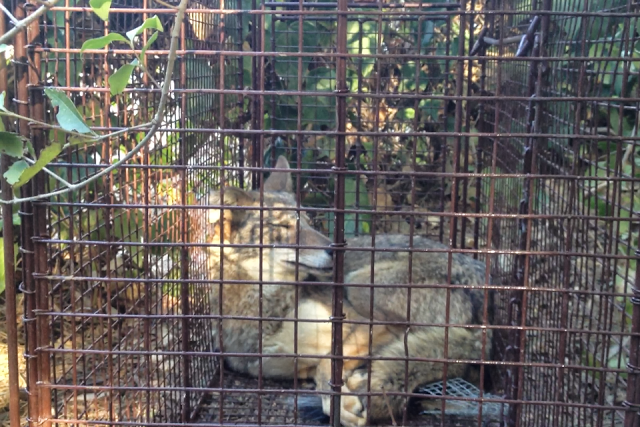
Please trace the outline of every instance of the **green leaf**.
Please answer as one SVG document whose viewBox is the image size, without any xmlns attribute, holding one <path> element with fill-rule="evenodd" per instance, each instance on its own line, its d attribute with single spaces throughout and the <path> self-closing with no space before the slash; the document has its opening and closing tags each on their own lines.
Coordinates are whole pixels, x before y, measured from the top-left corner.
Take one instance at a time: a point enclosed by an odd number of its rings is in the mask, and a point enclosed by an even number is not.
<svg viewBox="0 0 640 427">
<path fill-rule="evenodd" d="M 146 65 L 145 59 L 144 56 L 149 47 L 155 42 L 157 38 L 159 33 L 158 32 L 154 32 L 145 45 L 142 49 L 141 51 L 140 58 L 144 61 L 142 62 Z"/>
<path fill-rule="evenodd" d="M 30 140 L 26 139 L 25 142 L 25 144 L 29 153 L 31 156 L 31 157 L 35 159 L 36 157 L 35 151 L 33 145 Z"/>
<path fill-rule="evenodd" d="M 5 105 L 5 98 L 6 94 L 3 90 L 0 94 L 0 110 L 5 111 L 7 111 L 4 105 Z"/>
<path fill-rule="evenodd" d="M 108 80 L 110 87 L 111 94 L 114 95 L 121 94 L 124 90 L 128 83 L 132 73 L 138 64 L 138 60 L 134 60 L 129 64 L 125 64 L 112 75 L 110 76 Z"/>
<path fill-rule="evenodd" d="M 0 44 L 0 53 L 2 53 L 8 49 L 10 47 L 6 44 Z"/>
<path fill-rule="evenodd" d="M 19 160 L 11 165 L 8 170 L 4 173 L 4 177 L 7 181 L 12 186 L 18 182 L 20 178 L 23 173 L 29 166 L 27 162 L 23 160 Z"/>
<path fill-rule="evenodd" d="M 574 6 L 572 0 L 558 0 L 553 2 L 552 10 L 556 12 L 560 12 L 561 19 L 560 28 L 564 31 L 566 40 L 573 41 L 581 28 L 582 22 L 582 17 L 568 16 L 562 14 L 562 13 L 573 12 Z"/>
<path fill-rule="evenodd" d="M 65 66 L 61 66 L 55 61 L 48 61 L 42 65 L 45 70 L 45 76 L 48 76 L 47 79 L 48 86 L 56 86 L 75 87 L 82 84 L 78 82 L 81 80 L 80 75 L 84 69 L 82 61 L 82 56 L 79 52 L 70 54 Z M 50 46 L 60 46 L 65 39 L 65 31 L 58 29 L 56 31 L 50 30 L 51 34 L 57 34 L 57 36 L 46 37 Z M 72 28 L 68 31 L 70 40 L 74 40 L 74 32 Z M 57 79 L 57 84 L 53 84 L 52 80 Z M 67 72 L 69 72 L 69 79 L 67 79 Z"/>
<path fill-rule="evenodd" d="M 357 182 L 357 178 L 353 177 L 347 177 L 345 180 L 345 206 L 349 209 L 357 208 L 366 209 L 370 209 L 368 194 L 366 186 L 363 182 Z M 350 237 L 357 234 L 364 234 L 368 229 L 368 223 L 370 220 L 370 215 L 363 213 L 358 215 L 357 222 L 355 213 L 345 214 L 344 226 L 345 224 L 345 236 Z M 356 205 L 356 193 L 358 193 L 358 202 Z"/>
<path fill-rule="evenodd" d="M 299 25 L 298 21 L 291 22 L 283 21 L 277 21 L 275 26 L 276 40 L 276 46 L 281 50 L 289 52 L 297 52 L 299 40 L 298 36 L 299 30 Z M 320 38 L 319 35 L 321 31 L 313 21 L 308 20 L 303 22 L 302 52 L 310 52 L 317 51 Z M 293 62 L 296 60 L 292 58 Z"/>
<path fill-rule="evenodd" d="M 21 221 L 20 214 L 16 212 L 17 213 L 13 213 L 12 218 L 12 222 L 13 226 L 19 226 L 21 225 Z M 2 230 L 4 225 L 4 219 L 0 218 L 0 230 Z M 18 205 L 14 205 L 14 207 L 16 206 L 20 206 Z"/>
<path fill-rule="evenodd" d="M 90 0 L 89 3 L 94 13 L 104 21 L 108 22 L 109 17 L 109 13 L 112 1 L 110 0 Z"/>
<path fill-rule="evenodd" d="M 295 91 L 298 90 L 298 63 L 297 58 L 278 58 L 275 62 L 275 68 L 278 76 L 286 81 L 286 89 Z M 306 73 L 311 62 L 311 58 L 307 57 L 302 57 L 302 70 L 303 82 Z"/>
<path fill-rule="evenodd" d="M 421 41 L 421 46 L 423 47 L 429 45 L 429 44 L 433 38 L 435 33 L 435 22 L 432 20 L 427 20 L 424 22 L 423 31 L 423 37 Z"/>
<path fill-rule="evenodd" d="M 2 131 L 0 134 L 0 152 L 16 158 L 21 158 L 23 154 L 23 148 L 24 148 L 22 139 L 16 134 Z"/>
<path fill-rule="evenodd" d="M 428 117 L 430 116 L 433 120 L 438 117 L 439 106 L 440 108 L 442 101 L 433 99 L 422 99 L 419 103 L 418 107 L 422 112 L 422 113 Z"/>
<path fill-rule="evenodd" d="M 332 91 L 335 87 L 335 83 L 336 75 L 335 71 L 327 68 L 317 68 L 309 73 L 308 80 L 308 84 L 313 90 L 320 91 Z"/>
<path fill-rule="evenodd" d="M 217 87 L 217 81 L 215 77 L 212 73 L 204 73 L 200 70 L 204 70 L 210 67 L 207 59 L 199 57 L 195 58 L 191 57 L 186 59 L 186 71 L 188 76 L 199 76 L 198 78 L 186 79 L 186 89 L 211 89 Z M 193 120 L 195 125 L 199 125 L 207 117 L 206 112 L 209 111 L 216 99 L 216 95 L 209 93 L 193 93 L 185 94 L 187 97 L 186 116 Z M 245 82 L 250 82 L 251 73 L 250 69 L 251 65 L 251 58 L 244 56 L 244 65 L 249 68 L 249 72 L 245 67 Z M 269 129 L 268 125 L 265 120 L 265 129 Z"/>
<path fill-rule="evenodd" d="M 81 151 L 72 151 L 69 161 L 73 164 L 80 164 L 84 167 L 66 168 L 62 168 L 58 171 L 60 176 L 69 182 L 77 182 L 86 178 L 98 172 L 97 167 L 90 167 L 96 163 L 96 153 L 88 153 L 84 150 Z M 90 191 L 102 191 L 100 185 L 94 187 L 95 181 L 94 181 L 88 185 Z"/>
<path fill-rule="evenodd" d="M 129 41 L 125 37 L 118 33 L 111 33 L 102 37 L 86 40 L 83 44 L 80 50 L 81 53 L 88 49 L 101 49 L 109 44 L 114 41 L 121 41 L 129 44 Z"/>
<path fill-rule="evenodd" d="M 133 42 L 134 38 L 138 35 L 142 33 L 146 29 L 155 29 L 161 32 L 164 31 L 160 20 L 157 15 L 155 15 L 147 19 L 146 19 L 142 25 L 134 29 L 127 32 L 126 34 L 130 41 Z"/>
<path fill-rule="evenodd" d="M 305 125 L 309 123 L 319 126 L 323 124 L 330 128 L 334 126 L 335 120 L 335 104 L 331 98 L 322 96 L 314 97 L 304 97 L 302 101 L 302 118 Z M 332 150 L 332 154 L 334 154 L 336 150 Z M 295 123 L 294 121 L 288 121 Z"/>
<path fill-rule="evenodd" d="M 396 117 L 403 120 L 413 120 L 415 117 L 415 109 L 413 108 L 401 108 L 403 109 L 399 109 L 397 114 Z"/>
<path fill-rule="evenodd" d="M 62 150 L 62 144 L 58 142 L 55 142 L 43 149 L 36 163 L 29 167 L 21 173 L 20 179 L 16 184 L 12 184 L 14 188 L 18 188 L 26 183 L 34 176 L 50 163 L 54 159 L 58 156 Z"/>
<path fill-rule="evenodd" d="M 608 112 L 609 118 L 609 122 L 611 129 L 615 135 L 620 134 L 619 123 L 620 119 L 619 112 L 617 108 L 611 108 Z M 622 129 L 621 136 L 629 137 L 633 132 L 633 125 L 629 123 L 629 122 L 624 115 L 622 118 Z M 614 142 L 611 144 L 612 152 L 616 146 Z"/>
<path fill-rule="evenodd" d="M 56 118 L 62 129 L 69 131 L 77 131 L 81 133 L 89 133 L 96 134 L 87 125 L 73 103 L 65 93 L 57 89 L 49 87 L 44 89 L 45 93 L 51 100 L 54 107 L 59 107 L 59 110 L 56 116 Z"/>
<path fill-rule="evenodd" d="M 88 143 L 94 140 L 93 138 L 89 138 L 80 136 L 73 135 L 69 137 L 68 142 L 69 146 L 74 146 L 83 144 Z"/>
</svg>

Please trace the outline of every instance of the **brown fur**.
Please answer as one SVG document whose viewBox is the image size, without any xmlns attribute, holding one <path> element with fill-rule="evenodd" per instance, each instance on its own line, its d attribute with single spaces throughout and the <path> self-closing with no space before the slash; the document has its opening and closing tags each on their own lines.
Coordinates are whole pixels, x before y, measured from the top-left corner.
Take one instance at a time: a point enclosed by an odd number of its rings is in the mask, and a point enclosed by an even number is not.
<svg viewBox="0 0 640 427">
<path fill-rule="evenodd" d="M 331 241 L 313 229 L 304 213 L 277 209 L 297 206 L 291 191 L 291 173 L 272 173 L 265 183 L 263 197 L 265 209 L 260 220 L 260 194 L 233 188 L 224 188 L 224 216 L 219 208 L 207 209 L 207 242 L 215 243 L 259 244 L 262 228 L 262 257 L 259 248 L 223 247 L 207 248 L 208 269 L 212 279 L 222 280 L 224 286 L 215 285 L 211 296 L 213 313 L 229 316 L 259 317 L 261 301 L 263 318 L 295 318 L 296 289 L 298 294 L 298 319 L 318 322 L 297 322 L 297 350 L 294 346 L 294 321 L 262 320 L 262 337 L 258 320 L 222 319 L 216 332 L 219 349 L 225 353 L 258 354 L 261 340 L 263 353 L 311 356 L 298 358 L 296 366 L 293 357 L 262 357 L 262 375 L 267 378 L 313 378 L 318 389 L 329 389 L 331 360 L 325 356 L 331 352 L 331 286 L 273 284 L 259 285 L 260 281 L 287 282 L 310 280 L 317 276 L 328 282 L 333 264 L 329 251 Z M 347 320 L 403 322 L 398 325 L 375 325 L 370 329 L 370 325 L 343 323 L 344 392 L 367 392 L 369 362 L 371 370 L 371 392 L 412 392 L 421 385 L 443 379 L 443 363 L 408 361 L 409 382 L 405 382 L 405 362 L 401 360 L 379 360 L 385 357 L 444 358 L 445 328 L 440 326 L 406 326 L 411 323 L 446 324 L 446 306 L 449 310 L 448 323 L 465 325 L 482 323 L 485 290 L 430 288 L 412 288 L 410 298 L 406 284 L 447 284 L 449 254 L 445 252 L 413 252 L 409 278 L 409 251 L 399 252 L 375 252 L 373 283 L 388 286 L 374 289 L 372 310 L 371 287 L 345 286 L 344 312 Z M 368 403 L 365 396 L 341 396 L 341 419 L 344 426 L 357 426 L 390 420 L 389 407 L 396 420 L 404 408 L 406 398 L 389 394 L 371 396 Z M 482 359 L 482 335 L 486 334 L 486 359 L 491 347 L 491 330 L 448 327 L 448 359 Z M 452 254 L 451 284 L 483 286 L 485 279 L 484 264 L 460 254 Z M 345 284 L 371 284 L 371 251 L 349 250 L 345 251 Z M 228 366 L 233 370 L 255 376 L 259 375 L 259 358 L 251 356 L 223 356 Z M 375 241 L 375 248 L 410 248 L 408 235 L 379 235 Z M 444 245 L 415 235 L 413 249 L 447 249 Z M 458 363 L 448 363 L 447 378 L 464 376 L 468 366 Z M 371 247 L 371 236 L 348 239 L 346 248 Z M 204 201 L 210 205 L 221 205 L 221 193 L 213 192 Z M 370 336 L 373 350 L 370 362 L 347 357 L 368 357 Z M 294 249 L 281 247 L 282 244 L 300 245 L 297 262 Z M 322 396 L 324 414 L 329 414 L 329 397 Z M 287 160 L 280 156 L 276 168 L 289 168 Z M 232 206 L 253 207 L 249 210 L 232 210 Z M 244 280 L 247 284 L 227 283 L 232 280 Z M 407 302 L 410 301 L 410 319 L 407 319 Z"/>
</svg>

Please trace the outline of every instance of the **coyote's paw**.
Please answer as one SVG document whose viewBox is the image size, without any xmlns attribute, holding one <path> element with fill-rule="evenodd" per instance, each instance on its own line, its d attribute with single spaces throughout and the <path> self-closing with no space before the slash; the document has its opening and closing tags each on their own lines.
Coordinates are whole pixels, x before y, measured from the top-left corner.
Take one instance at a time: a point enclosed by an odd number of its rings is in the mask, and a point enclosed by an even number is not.
<svg viewBox="0 0 640 427">
<path fill-rule="evenodd" d="M 358 427 L 365 426 L 367 422 L 367 412 L 365 403 L 367 398 L 346 393 L 367 392 L 367 377 L 366 372 L 362 373 L 357 371 L 346 373 L 345 383 L 342 387 L 342 394 L 340 400 L 340 420 L 343 427 Z M 328 391 L 331 390 L 329 383 L 330 373 L 330 359 L 323 359 L 320 363 L 315 377 L 314 377 L 318 390 Z M 329 417 L 331 414 L 331 396 L 327 394 L 321 396 L 323 413 Z"/>
<path fill-rule="evenodd" d="M 373 371 L 370 380 L 366 370 L 355 370 L 346 378 L 344 387 L 351 392 L 360 393 L 360 396 L 343 396 L 342 412 L 343 420 L 343 424 L 348 427 L 357 426 L 364 426 L 371 416 L 375 420 L 393 417 L 396 414 L 398 406 L 402 401 L 392 396 L 379 395 L 366 396 L 367 392 L 378 393 L 391 390 L 393 386 L 384 372 L 377 371 Z"/>
<path fill-rule="evenodd" d="M 346 427 L 364 426 L 367 422 L 367 396 L 346 395 L 341 397 L 341 422 Z M 352 371 L 346 380 L 343 388 L 343 392 L 367 393 L 368 376 L 366 371 L 362 370 Z"/>
<path fill-rule="evenodd" d="M 343 427 L 360 427 L 366 425 L 367 417 L 366 408 L 359 396 L 342 394 L 340 400 L 340 420 Z M 331 416 L 331 396 L 327 395 L 322 395 L 322 407 L 323 413 L 327 416 Z M 355 391 L 348 388 L 346 384 L 342 386 L 342 393 L 351 393 Z M 319 384 L 328 384 L 323 381 Z M 325 390 L 329 390 L 328 386 Z"/>
<path fill-rule="evenodd" d="M 358 427 L 366 425 L 367 417 L 366 406 L 364 405 L 361 397 L 353 395 L 343 395 L 341 398 L 341 415 L 340 413 L 341 424 L 346 427 Z M 350 393 L 358 390 L 352 389 L 346 383 L 342 388 L 343 393 Z M 365 388 L 366 386 L 366 379 L 365 381 Z"/>
</svg>

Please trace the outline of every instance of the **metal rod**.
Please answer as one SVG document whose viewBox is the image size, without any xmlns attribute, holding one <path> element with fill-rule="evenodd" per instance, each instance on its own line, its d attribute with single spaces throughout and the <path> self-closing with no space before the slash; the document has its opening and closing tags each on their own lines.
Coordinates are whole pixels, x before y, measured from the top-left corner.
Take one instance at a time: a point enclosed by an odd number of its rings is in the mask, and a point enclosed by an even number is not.
<svg viewBox="0 0 640 427">
<path fill-rule="evenodd" d="M 188 282 L 189 276 L 189 263 L 188 244 L 190 238 L 187 209 L 179 211 L 180 219 L 180 241 L 184 244 L 180 249 L 180 271 L 181 277 L 184 281 L 181 285 L 181 311 L 184 316 L 181 323 L 181 342 L 183 351 L 188 353 L 191 349 L 191 320 L 188 316 L 191 312 L 191 296 L 190 289 L 192 285 Z M 182 423 L 191 422 L 192 402 L 191 392 L 184 392 L 182 396 Z M 185 355 L 182 359 L 182 382 L 185 388 L 191 387 L 192 383 L 191 374 L 191 357 Z M 182 203 L 186 205 L 189 203 L 187 195 L 188 174 L 184 169 L 180 174 L 180 198 Z M 180 164 L 188 165 L 188 140 L 187 135 L 183 135 L 179 142 Z M 186 88 L 188 75 L 187 66 L 187 61 L 183 59 L 180 63 L 180 86 Z M 187 45 L 186 36 L 186 25 L 182 24 L 180 32 L 181 49 L 186 49 Z M 181 96 L 181 107 L 183 112 L 188 111 L 188 96 Z M 187 127 L 187 114 L 182 114 L 180 118 L 180 127 Z M 224 63 L 224 59 L 220 57 L 220 64 Z M 222 0 L 220 7 L 224 7 Z M 146 294 L 145 299 L 151 296 Z"/>
<path fill-rule="evenodd" d="M 38 330 L 35 312 L 37 307 L 36 284 L 32 274 L 35 268 L 34 251 L 34 243 L 32 237 L 36 235 L 33 222 L 33 203 L 25 202 L 20 206 L 21 226 L 21 232 L 22 272 L 25 307 L 24 321 L 26 335 L 27 379 L 29 426 L 34 427 L 39 423 L 40 411 L 40 391 L 38 384 L 40 377 L 40 359 L 47 356 L 37 353 L 38 344 L 37 337 Z M 28 74 L 27 39 L 26 31 L 17 34 L 14 40 L 15 57 L 16 97 L 14 101 L 17 105 L 18 114 L 29 117 L 28 90 Z M 18 133 L 25 138 L 30 138 L 30 130 L 26 121 L 18 121 Z M 25 5 L 19 4 L 16 8 L 14 15 L 20 21 L 26 17 Z M 21 197 L 30 197 L 33 192 L 30 184 L 21 187 Z"/>
<path fill-rule="evenodd" d="M 345 242 L 344 238 L 345 180 L 344 174 L 336 174 L 335 179 L 334 212 L 334 264 L 333 281 L 337 286 L 333 286 L 332 301 L 332 333 L 331 356 L 343 356 L 343 336 L 342 332 L 344 287 L 339 285 L 344 284 L 344 250 Z M 347 87 L 346 75 L 347 71 L 347 62 L 345 57 L 336 58 L 336 125 L 338 132 L 345 132 L 347 115 L 346 106 L 346 97 L 349 91 Z M 341 427 L 340 419 L 341 401 L 340 393 L 343 385 L 342 373 L 343 369 L 343 359 L 334 357 L 331 361 L 331 388 L 334 393 L 331 400 L 332 406 L 331 421 L 332 427 Z M 342 14 L 337 17 L 337 52 L 341 54 L 347 53 L 347 16 Z M 345 147 L 346 139 L 344 135 L 338 135 L 336 138 L 334 171 L 340 171 L 345 170 Z M 337 7 L 338 12 L 343 12 L 347 10 L 347 0 L 338 0 Z"/>
<path fill-rule="evenodd" d="M 28 59 L 31 63 L 28 75 L 29 84 L 28 89 L 28 97 L 30 113 L 30 117 L 40 121 L 45 121 L 44 108 L 44 93 L 40 81 L 39 71 L 41 67 L 41 53 L 35 49 L 40 34 L 39 19 L 32 22 L 27 29 L 28 46 L 27 47 Z M 49 237 L 47 226 L 47 207 L 41 204 L 33 203 L 33 215 L 34 235 L 43 238 Z M 50 426 L 51 410 L 51 391 L 43 388 L 40 392 L 39 423 L 46 427 Z M 34 240 L 34 254 L 35 262 L 34 274 L 48 272 L 47 246 Z M 43 311 L 49 308 L 48 284 L 46 280 L 36 281 L 35 285 L 37 294 L 36 306 L 39 311 Z M 45 316 L 37 316 L 38 341 L 41 348 L 49 345 L 50 332 L 49 319 Z M 43 129 L 30 128 L 30 136 L 35 152 L 39 155 L 45 149 L 47 136 Z M 41 171 L 33 177 L 31 184 L 34 194 L 42 194 L 46 192 L 47 175 Z M 40 358 L 39 363 L 40 372 L 39 381 L 50 382 L 51 371 L 50 366 L 50 358 L 44 353 Z"/>
</svg>

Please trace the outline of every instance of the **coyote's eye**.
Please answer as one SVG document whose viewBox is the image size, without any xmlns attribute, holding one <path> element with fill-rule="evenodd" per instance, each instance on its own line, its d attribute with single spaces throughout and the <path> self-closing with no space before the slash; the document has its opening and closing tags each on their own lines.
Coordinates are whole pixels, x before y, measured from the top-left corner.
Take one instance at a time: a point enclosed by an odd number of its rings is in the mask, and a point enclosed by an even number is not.
<svg viewBox="0 0 640 427">
<path fill-rule="evenodd" d="M 283 228 L 287 229 L 291 228 L 291 225 L 286 223 L 267 222 L 264 224 L 273 227 Z"/>
</svg>

